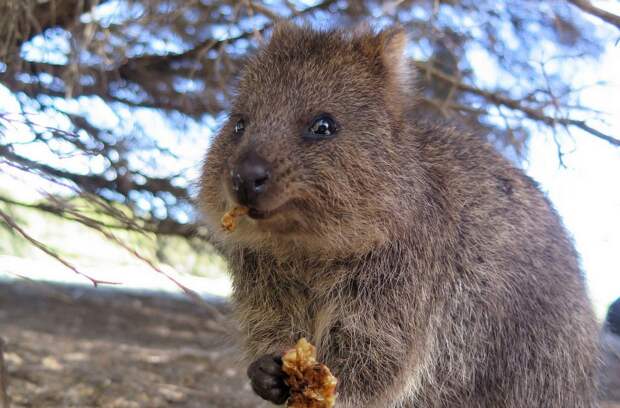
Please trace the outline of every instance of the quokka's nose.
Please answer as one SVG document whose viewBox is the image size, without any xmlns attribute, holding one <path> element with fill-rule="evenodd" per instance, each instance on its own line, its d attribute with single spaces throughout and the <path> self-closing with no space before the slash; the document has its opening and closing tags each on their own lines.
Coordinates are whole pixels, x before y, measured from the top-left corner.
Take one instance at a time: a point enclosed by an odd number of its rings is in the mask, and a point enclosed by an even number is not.
<svg viewBox="0 0 620 408">
<path fill-rule="evenodd" d="M 248 206 L 255 206 L 259 196 L 267 190 L 270 176 L 270 172 L 268 163 L 256 153 L 250 152 L 242 157 L 232 172 L 232 189 L 240 204 Z"/>
</svg>

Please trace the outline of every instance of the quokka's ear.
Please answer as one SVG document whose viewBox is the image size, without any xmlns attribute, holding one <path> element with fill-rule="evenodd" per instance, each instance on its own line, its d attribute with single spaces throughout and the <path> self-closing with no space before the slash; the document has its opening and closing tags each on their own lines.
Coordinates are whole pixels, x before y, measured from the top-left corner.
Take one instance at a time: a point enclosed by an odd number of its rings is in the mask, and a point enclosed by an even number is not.
<svg viewBox="0 0 620 408">
<path fill-rule="evenodd" d="M 388 81 L 401 90 L 406 92 L 409 89 L 413 87 L 413 82 L 415 78 L 411 63 L 405 52 L 407 44 L 407 35 L 405 30 L 401 26 L 397 26 L 383 31 L 378 34 L 380 46 L 380 55 L 384 66 L 388 74 Z"/>
<path fill-rule="evenodd" d="M 291 22 L 287 20 L 281 20 L 274 24 L 273 32 L 272 37 L 279 37 L 284 35 L 288 32 L 297 28 L 297 26 Z"/>
<path fill-rule="evenodd" d="M 296 33 L 301 30 L 298 26 L 291 22 L 287 20 L 282 20 L 275 23 L 271 36 L 269 43 L 269 45 L 286 44 L 290 41 L 293 33 Z"/>
<path fill-rule="evenodd" d="M 407 42 L 407 33 L 400 25 L 382 31 L 377 34 L 367 33 L 358 36 L 360 50 L 367 56 L 373 65 L 379 65 L 384 77 L 386 102 L 390 110 L 396 117 L 400 117 L 407 104 L 411 105 L 414 101 L 413 97 L 415 81 L 415 74 L 412 63 L 405 53 Z"/>
</svg>

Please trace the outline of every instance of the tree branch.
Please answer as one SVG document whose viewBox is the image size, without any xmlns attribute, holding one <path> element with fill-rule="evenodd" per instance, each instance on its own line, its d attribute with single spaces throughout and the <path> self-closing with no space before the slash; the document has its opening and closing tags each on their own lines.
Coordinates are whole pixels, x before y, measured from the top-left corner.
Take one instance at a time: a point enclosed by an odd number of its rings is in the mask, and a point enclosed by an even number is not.
<svg viewBox="0 0 620 408">
<path fill-rule="evenodd" d="M 147 233 L 151 233 L 164 236 L 175 236 L 185 238 L 194 238 L 208 242 L 209 238 L 206 234 L 200 232 L 198 227 L 194 224 L 189 223 L 183 224 L 171 219 L 159 220 L 142 219 L 136 217 L 128 220 L 123 217 L 119 217 L 117 212 L 102 209 L 99 213 L 110 216 L 115 219 L 119 223 L 107 223 L 92 218 L 89 220 L 103 228 L 131 231 L 142 234 Z M 70 209 L 66 206 L 43 203 L 27 203 L 19 201 L 0 195 L 0 202 L 15 206 L 47 213 L 69 221 L 80 222 L 74 215 L 75 211 Z"/>
<path fill-rule="evenodd" d="M 7 214 L 4 211 L 0 210 L 0 218 L 12 229 L 33 245 L 77 274 L 86 278 L 96 287 L 101 284 L 107 284 L 114 285 L 119 283 L 115 282 L 96 279 L 80 271 L 74 266 L 45 245 L 28 234 Z"/>
<path fill-rule="evenodd" d="M 248 39 L 255 35 L 256 31 L 246 31 L 237 36 L 218 40 L 210 38 L 196 44 L 185 52 L 153 55 L 149 54 L 129 58 L 117 66 L 104 68 L 85 65 L 80 65 L 80 74 L 91 77 L 96 83 L 92 85 L 79 84 L 80 96 L 89 95 L 98 96 L 108 101 L 117 101 L 131 106 L 180 111 L 194 117 L 206 112 L 219 112 L 223 107 L 214 99 L 205 99 L 204 94 L 196 95 L 184 93 L 182 98 L 167 99 L 163 93 L 158 91 L 158 86 L 164 82 L 168 85 L 172 80 L 152 82 L 152 89 L 144 89 L 144 85 L 151 83 L 145 80 L 145 76 L 161 78 L 162 75 L 179 76 L 191 78 L 198 73 L 202 79 L 214 77 L 205 61 L 201 61 L 201 71 L 186 66 L 185 62 L 193 64 L 210 50 L 218 51 L 228 44 L 244 39 Z M 36 75 L 42 73 L 49 74 L 61 82 L 68 68 L 68 66 L 21 60 L 20 67 L 14 66 L 17 71 L 12 72 L 11 67 L 4 73 L 0 73 L 0 80 L 6 81 L 13 92 L 22 91 L 35 98 L 44 88 L 47 94 L 60 97 L 66 97 L 65 91 L 61 88 L 39 83 L 34 88 L 32 83 L 22 84 L 13 77 L 26 71 Z M 112 94 L 109 85 L 115 82 L 123 88 L 127 87 L 120 81 L 128 81 L 141 87 L 148 96 L 148 100 L 128 101 Z M 337 0 L 327 0 L 297 12 L 295 16 L 311 13 L 315 11 L 329 8 Z M 55 23 L 66 21 L 71 13 L 67 12 L 61 17 L 57 16 L 52 19 Z M 74 3 L 85 0 L 53 0 L 69 7 Z M 274 23 L 270 23 L 257 30 L 261 33 L 271 28 Z M 92 7 L 96 0 L 89 0 L 86 5 Z M 45 7 L 51 7 L 49 3 L 45 3 Z M 205 84 L 212 87 L 218 84 Z"/>
<path fill-rule="evenodd" d="M 190 49 L 182 53 L 159 55 L 149 55 L 135 58 L 118 68 L 121 74 L 125 68 L 131 70 L 135 69 L 135 64 L 143 64 L 148 67 L 153 68 L 167 64 L 171 62 L 194 58 L 210 50 L 220 50 L 224 45 L 232 43 L 242 39 L 247 39 L 255 35 L 256 31 L 247 31 L 235 37 L 226 38 L 221 40 L 215 40 L 211 38 L 197 44 Z M 296 16 L 310 13 L 317 10 L 326 9 L 336 2 L 336 0 L 327 0 L 306 8 L 296 13 Z M 258 32 L 262 33 L 273 26 L 273 22 L 262 27 Z M 256 7 L 258 5 L 252 4 Z"/>
<path fill-rule="evenodd" d="M 514 110 L 524 113 L 528 118 L 533 119 L 551 126 L 558 124 L 565 126 L 573 126 L 578 127 L 594 136 L 599 138 L 615 146 L 620 146 L 620 139 L 617 139 L 589 126 L 584 121 L 567 118 L 559 118 L 546 115 L 542 110 L 529 107 L 524 105 L 519 101 L 511 99 L 500 94 L 483 90 L 471 85 L 465 84 L 457 78 L 446 74 L 441 71 L 436 69 L 426 62 L 416 62 L 416 65 L 422 70 L 424 70 L 441 79 L 450 82 L 463 91 L 473 93 L 483 97 L 489 101 L 498 105 L 502 105 Z"/>
<path fill-rule="evenodd" d="M 583 11 L 599 18 L 610 24 L 614 25 L 616 28 L 620 29 L 620 16 L 616 15 L 612 13 L 597 7 L 593 5 L 587 0 L 569 0 L 570 3 L 579 8 Z"/>
<path fill-rule="evenodd" d="M 4 18 L 23 18 L 27 26 L 22 28 L 23 32 L 16 33 L 12 45 L 18 47 L 48 29 L 54 27 L 61 27 L 66 29 L 73 23 L 77 21 L 81 15 L 91 10 L 92 8 L 110 0 L 49 0 L 37 1 L 35 5 L 30 7 L 26 0 L 20 0 L 24 3 L 20 12 L 28 15 L 24 16 L 12 16 L 10 15 Z"/>
<path fill-rule="evenodd" d="M 169 192 L 177 198 L 182 199 L 189 200 L 189 195 L 186 189 L 174 186 L 168 178 L 147 178 L 144 183 L 137 183 L 130 179 L 131 173 L 128 173 L 113 180 L 109 180 L 102 176 L 93 174 L 83 175 L 73 173 L 31 160 L 12 152 L 8 146 L 0 145 L 0 157 L 5 157 L 7 160 L 18 163 L 26 168 L 42 172 L 51 176 L 62 178 L 70 181 L 90 192 L 96 192 L 102 189 L 110 189 L 126 195 L 130 190 L 149 192 L 155 194 L 161 192 Z"/>
<path fill-rule="evenodd" d="M 76 20 L 78 17 L 95 6 L 106 2 L 109 0 L 53 0 L 49 1 L 38 2 L 33 11 L 33 16 L 37 23 L 40 30 L 43 31 L 52 27 L 66 27 Z"/>
</svg>

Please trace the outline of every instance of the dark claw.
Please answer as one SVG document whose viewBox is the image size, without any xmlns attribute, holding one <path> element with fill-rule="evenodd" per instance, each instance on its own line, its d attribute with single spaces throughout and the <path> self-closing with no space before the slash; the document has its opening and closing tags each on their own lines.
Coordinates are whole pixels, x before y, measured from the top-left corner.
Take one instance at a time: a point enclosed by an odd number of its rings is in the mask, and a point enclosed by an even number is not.
<svg viewBox="0 0 620 408">
<path fill-rule="evenodd" d="M 252 388 L 256 394 L 265 399 L 276 404 L 283 404 L 288 398 L 290 394 L 290 390 L 284 381 L 284 374 L 281 369 L 282 361 L 279 356 L 269 354 L 261 357 L 256 360 L 248 367 L 247 374 L 250 379 Z"/>
</svg>

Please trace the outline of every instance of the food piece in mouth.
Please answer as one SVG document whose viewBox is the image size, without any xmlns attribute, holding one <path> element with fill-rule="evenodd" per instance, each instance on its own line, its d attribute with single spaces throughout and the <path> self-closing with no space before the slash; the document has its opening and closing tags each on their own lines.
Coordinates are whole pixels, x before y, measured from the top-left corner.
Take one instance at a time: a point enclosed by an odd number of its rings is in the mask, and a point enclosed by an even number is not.
<svg viewBox="0 0 620 408">
<path fill-rule="evenodd" d="M 285 380 L 291 391 L 291 395 L 287 402 L 287 407 L 292 408 L 331 408 L 335 406 L 337 380 L 332 374 L 327 366 L 316 361 L 316 348 L 303 337 L 296 343 L 295 347 L 287 351 L 282 358 L 283 364 L 282 368 L 284 372 L 288 376 Z"/>
<path fill-rule="evenodd" d="M 222 216 L 221 221 L 221 225 L 224 230 L 229 232 L 233 232 L 236 228 L 237 224 L 237 220 L 238 218 L 248 214 L 249 209 L 246 207 L 237 206 L 228 211 Z"/>
</svg>

